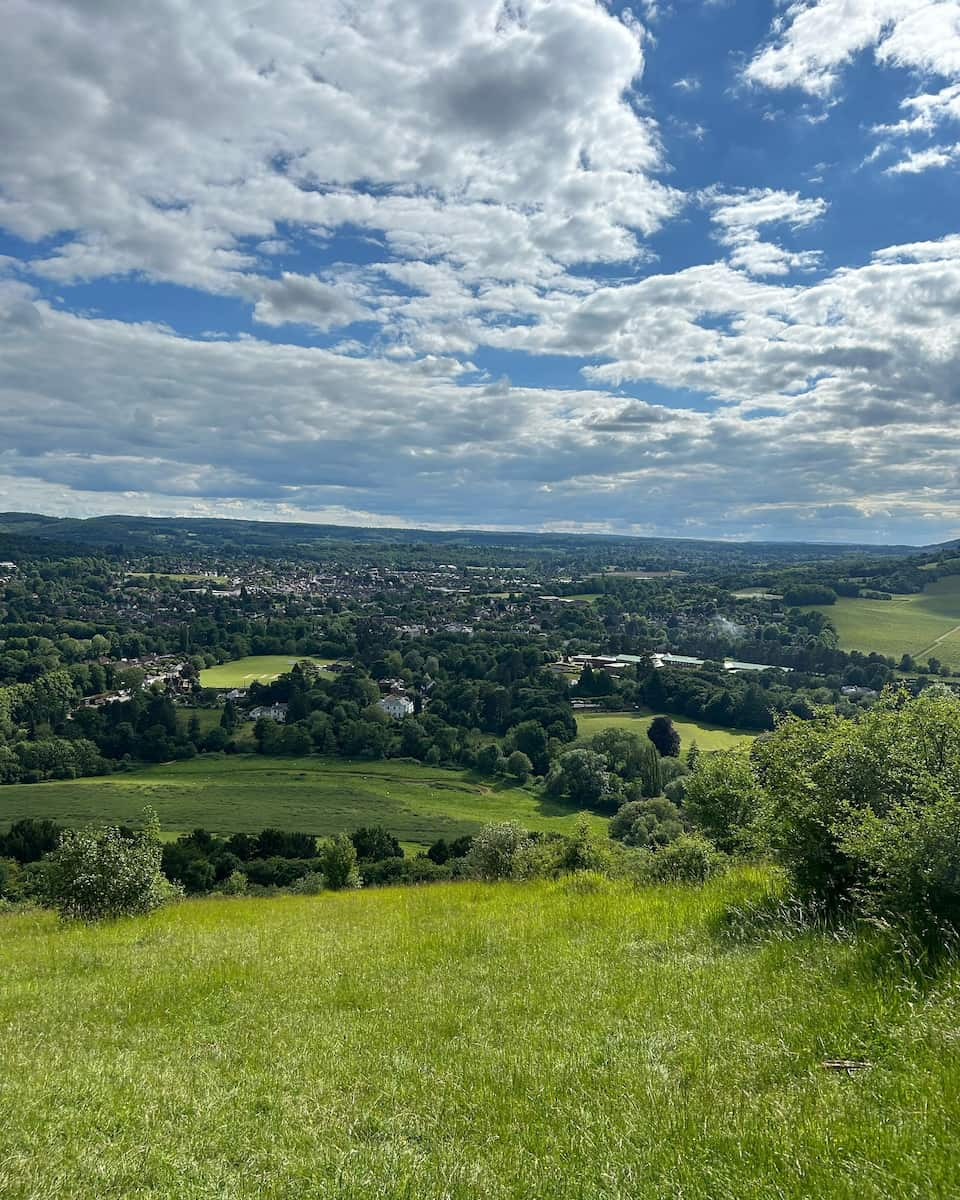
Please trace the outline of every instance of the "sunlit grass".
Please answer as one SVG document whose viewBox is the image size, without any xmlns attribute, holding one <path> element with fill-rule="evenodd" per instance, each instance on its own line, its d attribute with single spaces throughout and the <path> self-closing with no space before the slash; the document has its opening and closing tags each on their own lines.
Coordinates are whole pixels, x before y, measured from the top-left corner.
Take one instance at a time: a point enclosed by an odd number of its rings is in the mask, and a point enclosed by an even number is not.
<svg viewBox="0 0 960 1200">
<path fill-rule="evenodd" d="M 681 740 L 681 755 L 685 754 L 694 740 L 701 751 L 723 750 L 750 743 L 755 735 L 740 731 L 735 731 L 673 715 L 672 720 Z M 578 733 L 581 737 L 589 737 L 608 728 L 624 729 L 645 736 L 654 714 L 650 709 L 639 709 L 626 712 L 578 712 L 576 717 Z"/>
<path fill-rule="evenodd" d="M 406 761 L 360 762 L 314 757 L 294 758 L 242 755 L 219 757 L 204 755 L 192 760 L 103 777 L 0 788 L 0 829 L 25 816 L 49 817 L 71 826 L 102 820 L 131 821 L 148 804 L 157 809 L 163 829 L 187 830 L 200 825 L 215 833 L 254 832 L 268 826 L 326 834 L 350 832 L 363 825 L 382 825 L 401 840 L 428 845 L 439 837 L 453 838 L 476 832 L 484 822 L 514 820 L 533 830 L 571 832 L 577 809 L 504 781 L 486 779 L 461 771 L 424 766 Z M 605 817 L 590 816 L 599 827 L 605 827 Z"/>
<path fill-rule="evenodd" d="M 165 1200 L 516 1198 L 766 1200 L 956 1197 L 960 1106 L 960 976 L 953 970 L 925 989 L 874 969 L 869 944 L 806 936 L 727 946 L 713 932 L 723 904 L 763 893 L 766 877 L 752 871 L 698 890 L 667 888 L 637 892 L 613 884 L 592 895 L 563 884 L 453 885 L 265 901 L 197 901 L 145 918 L 98 928 L 62 927 L 47 914 L 0 918 L 0 1191 L 5 1199 L 129 1197 Z M 873 1066 L 850 1077 L 823 1070 L 823 1058 L 867 1059 Z"/>
</svg>

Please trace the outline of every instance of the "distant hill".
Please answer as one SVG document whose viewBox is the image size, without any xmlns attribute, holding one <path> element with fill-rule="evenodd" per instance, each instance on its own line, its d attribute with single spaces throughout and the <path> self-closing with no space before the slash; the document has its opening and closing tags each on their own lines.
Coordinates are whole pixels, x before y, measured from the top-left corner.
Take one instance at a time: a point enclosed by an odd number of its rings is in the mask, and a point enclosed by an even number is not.
<svg viewBox="0 0 960 1200">
<path fill-rule="evenodd" d="M 158 552 L 179 551 L 313 555 L 339 541 L 373 545 L 509 548 L 519 551 L 552 551 L 559 554 L 596 550 L 613 563 L 619 551 L 632 557 L 648 552 L 652 559 L 690 560 L 705 559 L 727 563 L 792 562 L 837 558 L 853 554 L 883 557 L 918 554 L 917 547 L 849 544 L 750 542 L 565 533 L 511 532 L 480 530 L 428 530 L 202 518 L 159 518 L 117 515 L 86 518 L 59 518 L 34 513 L 0 512 L 0 534 L 43 539 L 119 551 Z"/>
</svg>

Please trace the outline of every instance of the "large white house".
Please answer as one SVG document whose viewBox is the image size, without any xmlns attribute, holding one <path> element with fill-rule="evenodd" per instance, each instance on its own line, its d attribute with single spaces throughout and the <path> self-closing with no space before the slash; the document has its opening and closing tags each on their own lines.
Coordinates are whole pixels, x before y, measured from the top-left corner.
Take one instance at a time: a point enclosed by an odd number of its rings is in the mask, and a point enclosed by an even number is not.
<svg viewBox="0 0 960 1200">
<path fill-rule="evenodd" d="M 287 704 L 283 703 L 275 703 L 271 705 L 259 706 L 250 709 L 247 715 L 247 719 L 255 721 L 261 718 L 266 718 L 281 724 L 285 723 L 287 714 Z"/>
<path fill-rule="evenodd" d="M 382 698 L 378 703 L 380 708 L 389 716 L 394 719 L 401 719 L 410 715 L 414 712 L 414 702 L 406 695 L 392 694 Z"/>
</svg>

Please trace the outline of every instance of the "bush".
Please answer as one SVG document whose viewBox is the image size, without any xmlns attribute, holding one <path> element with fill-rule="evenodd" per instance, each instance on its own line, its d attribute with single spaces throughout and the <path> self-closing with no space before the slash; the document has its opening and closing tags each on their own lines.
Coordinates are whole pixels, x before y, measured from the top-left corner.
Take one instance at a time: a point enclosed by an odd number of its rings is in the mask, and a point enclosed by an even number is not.
<svg viewBox="0 0 960 1200">
<path fill-rule="evenodd" d="M 506 772 L 522 783 L 527 780 L 533 769 L 531 759 L 520 750 L 514 750 L 506 760 Z"/>
<path fill-rule="evenodd" d="M 467 858 L 467 870 L 470 877 L 490 881 L 528 877 L 529 867 L 524 860 L 532 848 L 532 840 L 526 830 L 515 821 L 484 825 L 474 837 Z"/>
<path fill-rule="evenodd" d="M 326 840 L 322 846 L 318 857 L 327 886 L 334 890 L 361 887 L 361 881 L 357 866 L 357 854 L 353 843 L 347 835 L 339 834 L 334 837 Z"/>
<path fill-rule="evenodd" d="M 247 894 L 249 883 L 247 876 L 240 869 L 234 869 L 224 882 L 222 890 L 225 895 L 234 896 L 241 896 Z"/>
<path fill-rule="evenodd" d="M 609 836 L 629 846 L 652 849 L 669 844 L 683 833 L 683 826 L 678 809 L 672 802 L 666 799 L 651 798 L 645 800 L 633 801 L 622 806 L 610 821 Z"/>
<path fill-rule="evenodd" d="M 799 896 L 833 909 L 846 905 L 927 936 L 960 930 L 960 703 L 955 696 L 930 688 L 913 700 L 901 692 L 887 691 L 856 723 L 821 709 L 814 721 L 785 720 L 753 751 L 765 793 L 759 821 L 770 844 L 787 869 Z"/>
<path fill-rule="evenodd" d="M 318 872 L 309 872 L 292 883 L 290 889 L 294 894 L 303 895 L 316 895 L 322 893 L 326 887 L 326 880 L 323 874 Z"/>
<path fill-rule="evenodd" d="M 109 825 L 99 829 L 68 830 L 62 836 L 60 847 L 46 859 L 46 898 L 62 918 L 92 921 L 146 913 L 159 907 L 181 893 L 162 875 L 159 828 L 154 815 L 149 814 L 143 832 L 131 833 Z"/>
<path fill-rule="evenodd" d="M 748 849 L 752 841 L 752 829 L 761 805 L 762 791 L 749 756 L 741 751 L 729 750 L 700 756 L 693 771 L 684 781 L 684 800 L 687 816 L 725 853 L 736 853 Z"/>
<path fill-rule="evenodd" d="M 850 823 L 841 840 L 842 849 L 861 864 L 861 881 L 853 889 L 861 910 L 870 917 L 903 925 L 924 939 L 954 939 L 960 931 L 960 800 L 954 795 L 939 795 L 927 803 L 900 803 L 881 818 L 871 811 L 863 814 L 859 821 Z"/>
<path fill-rule="evenodd" d="M 669 844 L 650 854 L 647 865 L 648 879 L 658 882 L 702 883 L 726 869 L 726 858 L 706 839 L 696 834 L 682 834 Z"/>
</svg>

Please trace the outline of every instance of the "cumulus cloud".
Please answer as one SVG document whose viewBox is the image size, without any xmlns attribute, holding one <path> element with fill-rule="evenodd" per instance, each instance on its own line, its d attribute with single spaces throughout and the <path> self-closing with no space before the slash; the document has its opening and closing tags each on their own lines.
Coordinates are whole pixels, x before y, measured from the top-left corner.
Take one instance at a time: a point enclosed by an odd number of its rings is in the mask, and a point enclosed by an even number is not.
<svg viewBox="0 0 960 1200">
<path fill-rule="evenodd" d="M 772 88 L 797 87 L 815 96 L 826 96 L 835 89 L 841 70 L 856 54 L 872 47 L 878 63 L 948 76 L 960 74 L 960 7 L 952 0 L 798 0 L 776 19 L 771 43 L 758 52 L 744 69 L 747 81 Z"/>
<path fill-rule="evenodd" d="M 892 244 L 850 266 L 827 269 L 813 244 L 835 216 L 827 198 L 791 191 L 810 171 L 756 172 L 756 187 L 706 186 L 698 164 L 695 191 L 684 197 L 663 144 L 718 164 L 715 144 L 644 97 L 644 66 L 674 17 L 651 3 L 619 12 L 594 0 L 387 0 L 370 6 L 318 0 L 186 5 L 176 0 L 12 0 L 0 71 L 0 224 L 29 244 L 22 256 L 0 261 L 0 507 L 82 511 L 179 512 L 407 524 L 614 530 L 695 535 L 881 537 L 959 522 L 960 235 Z M 753 83 L 830 98 L 851 55 L 871 50 L 879 62 L 926 73 L 922 91 L 902 101 L 902 121 L 878 128 L 900 176 L 950 163 L 958 150 L 941 130 L 957 116 L 950 43 L 954 4 L 823 0 L 791 6 L 746 70 Z M 71 284 L 123 275 L 146 296 L 157 281 L 210 293 L 208 331 L 193 338 L 164 323 L 106 318 L 109 308 L 70 311 Z M 660 262 L 663 226 L 680 215 L 694 227 L 707 258 Z M 697 106 L 698 63 L 662 90 L 688 109 Z M 562 376 L 555 364 L 570 364 L 566 387 L 529 384 Z M 341 262 L 345 230 L 363 252 Z M 227 314 L 243 307 L 252 322 L 231 329 Z"/>
<path fill-rule="evenodd" d="M 431 241 L 434 253 L 481 258 L 504 222 L 541 263 L 630 257 L 678 206 L 677 193 L 654 177 L 663 164 L 656 126 L 631 100 L 644 67 L 642 28 L 588 0 L 528 0 L 516 6 L 492 0 L 389 0 L 378 5 L 347 6 L 333 0 L 283 0 L 252 10 L 241 0 L 186 7 L 175 0 L 54 0 L 42 5 L 16 0 L 8 6 L 0 91 L 0 223 L 29 241 L 63 235 L 53 250 L 37 252 L 33 271 L 62 282 L 133 272 L 213 291 L 243 291 L 237 278 L 258 268 L 258 255 L 277 253 L 283 225 L 323 231 L 349 220 L 384 233 L 395 253 L 419 252 L 418 237 Z M 456 203 L 456 216 L 442 220 L 446 201 Z"/>
<path fill-rule="evenodd" d="M 822 198 L 801 198 L 799 194 L 772 189 L 750 189 L 730 194 L 713 187 L 704 192 L 702 198 L 708 208 L 720 242 L 730 248 L 730 263 L 754 275 L 784 275 L 795 270 L 808 270 L 817 266 L 820 256 L 817 250 L 789 251 L 777 244 L 762 240 L 759 231 L 765 225 L 786 224 L 796 231 L 812 224 L 825 214 L 828 205 Z"/>
</svg>

